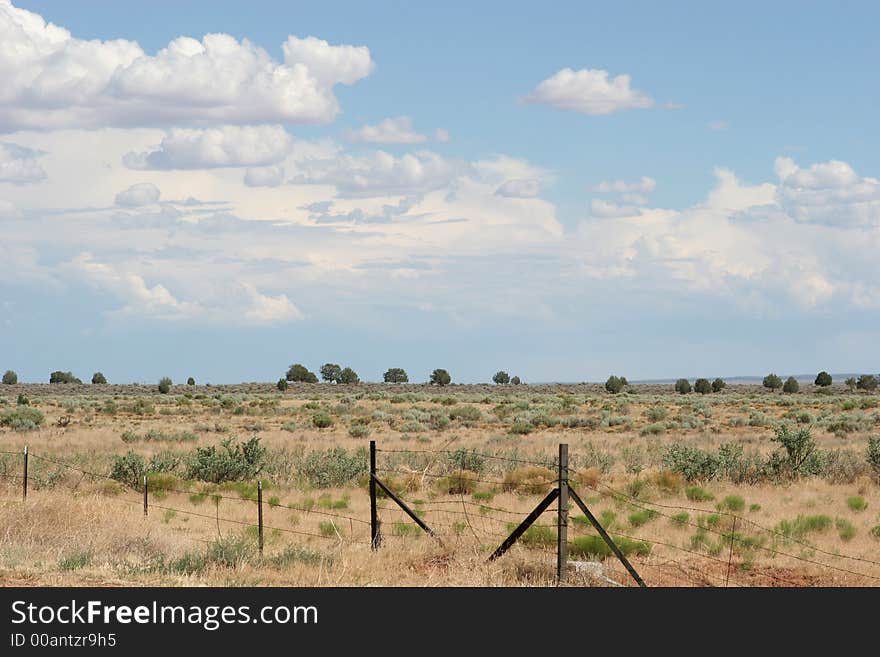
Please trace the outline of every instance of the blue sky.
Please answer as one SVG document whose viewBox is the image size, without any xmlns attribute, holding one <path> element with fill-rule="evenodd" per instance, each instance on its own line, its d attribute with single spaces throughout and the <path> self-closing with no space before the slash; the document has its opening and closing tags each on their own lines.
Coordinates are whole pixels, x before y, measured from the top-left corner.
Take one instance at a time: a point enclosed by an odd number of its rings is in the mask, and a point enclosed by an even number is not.
<svg viewBox="0 0 880 657">
<path fill-rule="evenodd" d="M 372 381 L 389 366 L 403 366 L 416 381 L 445 366 L 457 381 L 485 381 L 502 368 L 531 381 L 600 380 L 614 371 L 634 378 L 876 370 L 880 295 L 874 254 L 880 245 L 880 191 L 876 121 L 880 46 L 874 32 L 880 13 L 875 3 L 553 3 L 323 3 L 225 2 L 83 3 L 0 1 L 0 38 L 18 48 L 0 49 L 0 74 L 13 81 L 0 99 L 0 253 L 10 265 L 0 282 L 0 368 L 14 368 L 23 380 L 40 381 L 60 367 L 86 377 L 98 368 L 116 381 L 149 381 L 166 374 L 216 382 L 275 379 L 292 362 L 344 362 Z"/>
</svg>

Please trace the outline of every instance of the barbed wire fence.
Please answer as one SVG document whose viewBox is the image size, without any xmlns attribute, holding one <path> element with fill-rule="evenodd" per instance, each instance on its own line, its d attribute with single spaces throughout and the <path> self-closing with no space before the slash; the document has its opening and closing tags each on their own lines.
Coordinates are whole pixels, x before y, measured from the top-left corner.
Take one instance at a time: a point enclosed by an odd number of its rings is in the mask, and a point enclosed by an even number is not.
<svg viewBox="0 0 880 657">
<path fill-rule="evenodd" d="M 557 458 L 509 456 L 462 449 L 381 449 L 371 440 L 369 459 L 370 520 L 305 503 L 283 504 L 275 497 L 265 504 L 262 480 L 256 483 L 256 496 L 235 496 L 216 490 L 178 488 L 152 482 L 145 474 L 139 487 L 123 486 L 124 498 L 106 496 L 111 503 L 142 506 L 146 517 L 152 509 L 212 522 L 221 539 L 223 525 L 254 530 L 262 556 L 265 532 L 381 549 L 385 535 L 406 539 L 423 532 L 442 545 L 468 540 L 480 551 L 493 550 L 486 559 L 496 562 L 516 544 L 548 557 L 555 552 L 557 583 L 564 584 L 583 566 L 592 580 L 617 585 L 628 579 L 640 586 L 672 580 L 684 586 L 802 586 L 806 582 L 784 568 L 754 567 L 755 555 L 767 555 L 875 585 L 880 582 L 880 560 L 820 548 L 793 533 L 766 526 L 728 510 L 650 501 L 587 478 L 570 481 L 568 445 L 560 444 Z M 63 473 L 76 473 L 75 490 L 84 480 L 121 482 L 114 478 L 57 458 L 36 454 L 25 448 L 22 452 L 0 451 L 0 456 L 21 456 L 21 473 L 12 472 L 4 460 L 0 478 L 21 489 L 21 501 L 27 501 L 30 483 L 41 489 L 55 485 Z M 664 518 L 676 526 L 697 529 L 688 546 L 613 525 L 615 521 L 596 518 L 588 504 L 608 499 L 620 507 Z M 265 519 L 280 510 L 323 517 L 319 532 L 282 527 Z M 193 507 L 208 498 L 214 502 L 214 513 L 162 503 L 169 492 L 188 496 Z M 540 497 L 540 502 L 524 517 L 523 509 L 506 506 L 494 498 L 497 491 L 515 494 L 519 502 Z M 221 503 L 252 505 L 249 520 L 221 515 Z M 31 460 L 56 469 L 41 471 L 42 477 L 29 470 Z M 446 499 L 436 499 L 432 494 L 415 497 L 429 481 L 432 493 L 443 493 Z M 639 570 L 648 569 L 644 578 L 630 559 L 635 553 Z M 583 515 L 569 517 L 569 509 L 579 509 Z M 570 560 L 569 556 L 598 560 L 593 562 Z M 186 537 L 204 543 L 204 538 Z M 592 496 L 580 496 L 586 489 Z"/>
</svg>

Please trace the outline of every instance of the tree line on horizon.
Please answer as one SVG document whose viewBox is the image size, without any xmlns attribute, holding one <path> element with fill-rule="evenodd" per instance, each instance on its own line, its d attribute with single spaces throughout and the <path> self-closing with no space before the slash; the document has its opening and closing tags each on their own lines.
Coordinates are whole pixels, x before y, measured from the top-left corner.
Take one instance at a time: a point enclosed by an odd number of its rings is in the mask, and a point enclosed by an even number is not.
<svg viewBox="0 0 880 657">
<path fill-rule="evenodd" d="M 698 393 L 705 394 L 721 392 L 728 384 L 719 377 L 710 382 L 708 378 L 696 378 L 693 384 L 686 378 L 679 378 L 674 385 L 674 390 L 680 394 Z M 361 383 L 361 379 L 351 367 L 326 362 L 319 370 L 321 380 L 326 383 L 346 385 Z M 318 376 L 301 363 L 294 363 L 288 369 L 285 375 L 277 381 L 276 387 L 282 391 L 288 389 L 289 383 L 319 383 Z M 763 378 L 761 385 L 771 391 L 781 390 L 785 393 L 798 393 L 801 384 L 791 375 L 784 382 L 781 377 L 772 372 Z M 863 374 L 858 377 L 848 377 L 843 383 L 851 390 L 875 391 L 880 383 L 880 375 Z M 49 384 L 82 384 L 82 380 L 69 371 L 56 370 L 50 373 Z M 391 367 L 383 375 L 383 383 L 401 384 L 409 382 L 409 376 L 403 368 Z M 611 375 L 604 384 L 605 390 L 613 395 L 619 393 L 630 385 L 625 376 Z M 443 387 L 452 383 L 452 377 L 446 369 L 438 368 L 431 371 L 427 383 Z M 492 381 L 497 385 L 521 385 L 520 376 L 511 376 L 503 369 L 492 375 Z M 820 371 L 813 384 L 821 389 L 833 385 L 833 377 L 826 371 Z M 2 384 L 13 385 L 18 384 L 18 374 L 12 370 L 7 370 L 2 376 Z M 173 384 L 171 378 L 162 376 L 158 384 L 159 391 L 168 394 Z M 108 384 L 106 377 L 100 371 L 93 374 L 90 382 L 95 385 Z M 192 386 L 196 384 L 194 377 L 188 377 L 186 384 Z"/>
</svg>

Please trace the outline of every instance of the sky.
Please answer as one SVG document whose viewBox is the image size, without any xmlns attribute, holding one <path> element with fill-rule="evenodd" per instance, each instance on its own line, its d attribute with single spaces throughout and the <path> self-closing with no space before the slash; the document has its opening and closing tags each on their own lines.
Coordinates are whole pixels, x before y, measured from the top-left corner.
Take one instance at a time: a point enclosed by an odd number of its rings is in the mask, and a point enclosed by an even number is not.
<svg viewBox="0 0 880 657">
<path fill-rule="evenodd" d="M 425 381 L 436 366 L 450 370 L 454 382 L 486 382 L 501 368 L 529 382 L 603 380 L 612 373 L 644 379 L 880 370 L 880 166 L 876 108 L 880 106 L 880 4 L 868 2 L 607 2 L 320 2 L 83 2 L 0 0 L 0 370 L 15 369 L 21 381 L 46 381 L 51 370 L 70 370 L 85 380 L 99 370 L 112 382 L 150 382 L 162 376 L 216 383 L 276 380 L 295 361 L 316 370 L 327 361 L 353 367 L 364 380 L 379 380 L 388 367 L 406 368 L 412 381 Z"/>
</svg>

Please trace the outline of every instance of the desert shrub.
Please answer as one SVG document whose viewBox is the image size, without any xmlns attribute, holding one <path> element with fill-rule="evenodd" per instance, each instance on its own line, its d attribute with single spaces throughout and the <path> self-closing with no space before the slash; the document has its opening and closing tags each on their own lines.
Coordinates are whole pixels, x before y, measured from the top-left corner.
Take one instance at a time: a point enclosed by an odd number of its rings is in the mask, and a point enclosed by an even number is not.
<svg viewBox="0 0 880 657">
<path fill-rule="evenodd" d="M 5 426 L 17 431 L 26 431 L 35 429 L 43 425 L 45 419 L 43 413 L 38 409 L 25 405 L 18 405 L 14 409 L 0 413 L 0 426 Z"/>
<path fill-rule="evenodd" d="M 599 467 L 594 466 L 575 471 L 570 477 L 571 481 L 574 483 L 575 487 L 582 487 L 592 489 L 596 488 L 601 478 L 602 471 Z"/>
<path fill-rule="evenodd" d="M 535 495 L 547 493 L 557 476 L 547 468 L 539 466 L 528 466 L 509 471 L 504 476 L 502 485 L 503 491 Z"/>
<path fill-rule="evenodd" d="M 325 413 L 318 413 L 312 416 L 312 422 L 313 426 L 319 429 L 327 428 L 333 426 L 333 420 L 331 416 Z"/>
<path fill-rule="evenodd" d="M 686 379 L 682 378 L 677 380 L 674 386 L 675 391 L 680 394 L 687 394 L 691 392 L 692 388 L 690 382 Z"/>
<path fill-rule="evenodd" d="M 482 413 L 479 408 L 471 405 L 465 405 L 461 406 L 458 406 L 449 411 L 448 415 L 451 420 L 459 420 L 473 422 L 478 421 L 482 419 Z"/>
<path fill-rule="evenodd" d="M 21 406 L 29 406 L 29 398 L 23 393 L 19 393 L 16 399 L 16 405 Z"/>
<path fill-rule="evenodd" d="M 640 431 L 640 435 L 659 435 L 665 433 L 667 428 L 666 424 L 662 422 L 656 422 L 643 427 Z"/>
<path fill-rule="evenodd" d="M 167 394 L 170 392 L 172 385 L 172 380 L 168 377 L 163 377 L 158 384 L 158 391 L 162 394 Z"/>
<path fill-rule="evenodd" d="M 789 376 L 786 380 L 782 388 L 783 392 L 790 394 L 799 392 L 799 383 L 793 376 Z"/>
<path fill-rule="evenodd" d="M 814 474 L 809 466 L 814 465 L 816 461 L 813 457 L 816 450 L 816 445 L 809 428 L 790 429 L 786 424 L 777 427 L 773 441 L 780 443 L 785 450 L 786 454 L 784 465 L 795 477 L 804 474 Z"/>
<path fill-rule="evenodd" d="M 261 445 L 259 437 L 253 437 L 246 441 L 235 442 L 230 438 L 223 440 L 219 446 L 198 447 L 187 461 L 186 478 L 216 483 L 231 481 L 240 481 L 253 478 L 264 468 L 267 450 Z"/>
<path fill-rule="evenodd" d="M 430 376 L 429 383 L 433 385 L 444 386 L 451 383 L 451 376 L 446 369 L 437 368 L 433 370 Z"/>
<path fill-rule="evenodd" d="M 859 377 L 856 384 L 856 388 L 863 390 L 870 391 L 876 390 L 878 386 L 878 382 L 877 378 L 873 375 L 866 374 Z"/>
<path fill-rule="evenodd" d="M 475 491 L 478 481 L 479 475 L 475 472 L 467 470 L 460 470 L 438 479 L 436 484 L 438 491 L 448 494 L 454 495 L 463 494 L 471 494 Z"/>
<path fill-rule="evenodd" d="M 290 387 L 286 378 L 280 378 L 276 384 L 277 389 L 282 392 L 286 391 Z"/>
<path fill-rule="evenodd" d="M 508 430 L 509 433 L 515 435 L 525 435 L 530 434 L 533 430 L 533 426 L 531 423 L 519 420 L 513 423 Z"/>
<path fill-rule="evenodd" d="M 196 382 L 194 378 L 190 376 L 190 378 L 189 376 L 186 383 L 188 386 L 192 386 L 196 385 Z"/>
<path fill-rule="evenodd" d="M 99 372 L 95 372 L 91 380 L 91 383 L 96 385 L 101 384 L 106 384 L 107 380 L 103 373 Z"/>
<path fill-rule="evenodd" d="M 821 371 L 816 377 L 815 381 L 815 385 L 821 387 L 826 387 L 831 386 L 833 381 L 831 375 L 825 371 Z"/>
<path fill-rule="evenodd" d="M 349 435 L 354 438 L 364 438 L 370 436 L 370 430 L 368 426 L 361 424 L 357 424 L 351 426 L 348 431 Z"/>
<path fill-rule="evenodd" d="M 664 492 L 674 494 L 679 492 L 682 488 L 684 484 L 684 478 L 680 473 L 668 470 L 661 470 L 652 476 L 652 480 L 655 485 Z"/>
<path fill-rule="evenodd" d="M 62 571 L 71 571 L 80 569 L 91 565 L 93 558 L 93 554 L 92 549 L 77 549 L 62 556 L 59 562 L 59 569 Z"/>
<path fill-rule="evenodd" d="M 285 377 L 287 381 L 295 382 L 314 383 L 318 383 L 318 378 L 314 373 L 310 371 L 302 364 L 297 363 L 290 366 Z"/>
<path fill-rule="evenodd" d="M 143 457 L 133 451 L 129 451 L 125 455 L 119 456 L 115 456 L 111 468 L 110 477 L 115 480 L 128 486 L 135 488 L 140 488 L 143 484 L 143 478 L 146 473 L 146 465 Z"/>
<path fill-rule="evenodd" d="M 161 451 L 152 456 L 146 466 L 146 470 L 151 473 L 174 473 L 182 464 L 183 460 L 181 455 L 177 453 L 169 451 Z"/>
<path fill-rule="evenodd" d="M 18 380 L 17 373 L 11 370 L 7 370 L 3 375 L 2 380 L 2 384 L 9 385 L 13 385 L 17 384 Z"/>
<path fill-rule="evenodd" d="M 699 502 L 710 501 L 714 500 L 714 496 L 709 492 L 698 486 L 693 485 L 685 488 L 685 493 L 687 498 L 692 501 Z"/>
<path fill-rule="evenodd" d="M 719 511 L 739 512 L 745 510 L 745 501 L 740 495 L 727 495 L 722 501 L 718 503 L 717 507 Z"/>
<path fill-rule="evenodd" d="M 337 447 L 326 450 L 319 450 L 311 452 L 303 459 L 298 468 L 298 475 L 310 485 L 319 488 L 339 487 L 348 485 L 368 470 L 368 456 L 365 448 L 361 447 L 352 451 Z"/>
<path fill-rule="evenodd" d="M 827 481 L 834 484 L 849 484 L 865 473 L 867 467 L 861 456 L 852 449 L 844 449 L 840 450 L 833 450 L 821 453 L 821 470 L 819 474 Z"/>
<path fill-rule="evenodd" d="M 833 523 L 831 518 L 826 515 L 809 515 L 811 516 L 798 515 L 795 520 L 782 520 L 775 526 L 775 531 L 786 537 L 799 539 L 804 537 L 808 533 L 817 533 L 826 531 Z"/>
<path fill-rule="evenodd" d="M 876 475 L 880 476 L 880 437 L 870 437 L 868 440 L 868 444 L 866 452 L 866 459 Z"/>
<path fill-rule="evenodd" d="M 869 534 L 875 539 L 880 540 L 880 525 L 876 525 L 869 530 Z"/>
<path fill-rule="evenodd" d="M 784 385 L 780 377 L 774 373 L 771 373 L 764 377 L 762 384 L 764 387 L 773 390 L 779 389 Z"/>
<path fill-rule="evenodd" d="M 621 377 L 615 375 L 611 375 L 605 382 L 605 387 L 606 391 L 612 394 L 616 394 L 622 391 L 625 386 L 625 379 Z"/>
<path fill-rule="evenodd" d="M 726 386 L 726 382 L 720 378 L 716 378 L 712 383 L 712 389 L 713 393 L 717 393 L 722 391 Z"/>
<path fill-rule="evenodd" d="M 556 542 L 556 532 L 550 527 L 536 525 L 532 525 L 519 537 L 519 542 L 527 547 L 534 547 L 536 548 L 554 546 Z M 508 532 L 511 532 L 518 526 L 514 523 L 508 523 Z"/>
<path fill-rule="evenodd" d="M 717 458 L 711 454 L 700 449 L 679 443 L 675 443 L 669 446 L 663 456 L 662 461 L 664 468 L 680 473 L 689 481 L 708 480 L 715 476 L 718 466 Z"/>
<path fill-rule="evenodd" d="M 863 511 L 868 507 L 867 503 L 863 497 L 859 496 L 852 496 L 847 498 L 846 503 L 848 508 L 853 511 L 859 512 Z"/>
<path fill-rule="evenodd" d="M 662 406 L 653 406 L 646 410 L 645 414 L 648 420 L 652 422 L 658 422 L 664 420 L 668 417 L 668 412 L 666 408 Z"/>
<path fill-rule="evenodd" d="M 155 429 L 150 429 L 143 434 L 139 434 L 135 432 L 128 430 L 121 434 L 122 441 L 127 443 L 148 442 L 194 442 L 198 440 L 198 436 L 194 433 L 186 431 L 181 431 L 173 433 L 168 433 Z"/>
<path fill-rule="evenodd" d="M 601 537 L 597 535 L 579 536 L 569 543 L 568 550 L 571 556 L 593 559 L 604 559 L 613 555 L 612 551 Z M 652 547 L 648 542 L 630 539 L 622 536 L 612 536 L 612 540 L 625 556 L 649 556 Z"/>
<path fill-rule="evenodd" d="M 628 521 L 632 527 L 640 527 L 648 523 L 659 515 L 657 511 L 650 509 L 643 509 L 629 514 Z"/>
<path fill-rule="evenodd" d="M 712 392 L 712 386 L 708 379 L 704 378 L 697 378 L 694 384 L 694 391 L 700 394 L 708 394 Z"/>
<path fill-rule="evenodd" d="M 464 448 L 459 448 L 447 456 L 451 467 L 455 469 L 467 470 L 478 473 L 484 470 L 486 461 L 486 457 L 474 450 L 468 450 Z"/>
<path fill-rule="evenodd" d="M 856 528 L 851 522 L 843 518 L 835 518 L 835 527 L 841 540 L 847 542 L 853 539 L 856 534 Z"/>
<path fill-rule="evenodd" d="M 670 517 L 670 522 L 674 525 L 680 527 L 686 526 L 689 522 L 690 518 L 689 514 L 686 512 L 680 512 L 675 514 Z"/>
<path fill-rule="evenodd" d="M 509 382 L 513 385 L 519 385 L 521 384 L 521 380 L 519 376 L 513 376 Z"/>
</svg>

